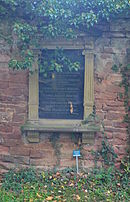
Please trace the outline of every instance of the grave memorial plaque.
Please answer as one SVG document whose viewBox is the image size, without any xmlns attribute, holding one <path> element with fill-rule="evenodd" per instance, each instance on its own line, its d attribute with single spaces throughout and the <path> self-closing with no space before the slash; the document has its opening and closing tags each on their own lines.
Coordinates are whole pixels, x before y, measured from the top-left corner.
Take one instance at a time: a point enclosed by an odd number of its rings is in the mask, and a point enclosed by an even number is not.
<svg viewBox="0 0 130 202">
<path fill-rule="evenodd" d="M 73 62 L 80 62 L 80 67 L 79 71 L 69 71 L 68 68 L 63 68 L 63 72 L 49 72 L 49 73 L 46 78 L 43 73 L 39 71 L 39 118 L 44 119 L 83 119 L 83 114 L 84 108 L 83 108 L 84 86 L 84 57 L 82 54 L 82 50 L 64 50 L 64 54 L 68 57 L 70 57 Z M 55 50 L 48 50 L 47 49 L 46 54 L 44 50 L 42 51 L 41 64 L 44 59 L 46 55 L 47 54 L 49 59 L 49 54 L 53 52 Z"/>
</svg>

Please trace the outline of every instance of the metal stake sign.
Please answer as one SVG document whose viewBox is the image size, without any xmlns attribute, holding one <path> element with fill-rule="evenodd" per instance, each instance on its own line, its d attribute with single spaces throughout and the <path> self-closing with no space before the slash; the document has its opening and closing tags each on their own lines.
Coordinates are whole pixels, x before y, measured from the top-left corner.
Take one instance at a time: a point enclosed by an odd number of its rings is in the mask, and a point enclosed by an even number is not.
<svg viewBox="0 0 130 202">
<path fill-rule="evenodd" d="M 79 173 L 78 170 L 78 158 L 80 155 L 80 150 L 73 150 L 73 157 L 76 157 L 76 163 L 77 175 Z"/>
</svg>

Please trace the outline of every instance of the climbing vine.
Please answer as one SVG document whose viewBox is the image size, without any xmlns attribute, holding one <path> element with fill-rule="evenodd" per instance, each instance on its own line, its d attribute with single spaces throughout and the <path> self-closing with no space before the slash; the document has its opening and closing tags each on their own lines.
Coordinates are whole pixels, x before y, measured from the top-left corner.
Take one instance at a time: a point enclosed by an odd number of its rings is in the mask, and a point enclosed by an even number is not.
<svg viewBox="0 0 130 202">
<path fill-rule="evenodd" d="M 119 91 L 119 96 L 121 99 L 124 98 L 124 103 L 126 114 L 124 117 L 124 122 L 128 123 L 127 124 L 127 131 L 129 136 L 130 132 L 130 119 L 129 115 L 130 113 L 129 98 L 130 100 L 129 95 L 129 91 L 130 85 L 129 80 L 130 64 L 127 64 L 125 67 L 120 64 L 119 66 L 115 65 L 112 68 L 113 72 L 117 72 L 115 73 L 120 72 L 122 75 L 122 83 L 121 81 L 120 86 L 123 86 L 125 90 L 124 95 L 120 92 Z M 130 141 L 130 135 L 128 138 L 128 141 Z"/>
<path fill-rule="evenodd" d="M 120 87 L 123 86 L 125 90 L 124 94 L 123 95 L 120 91 L 118 94 L 120 98 L 120 99 L 124 99 L 124 104 L 126 112 L 126 114 L 124 118 L 124 122 L 128 123 L 127 124 L 128 134 L 129 134 L 130 125 L 129 112 L 130 114 L 129 97 L 129 89 L 130 85 L 129 81 L 130 69 L 130 64 L 129 64 L 125 66 L 121 65 L 122 64 L 116 65 L 116 64 L 112 66 L 112 69 L 114 73 L 121 73 L 122 75 L 122 82 L 120 83 Z M 97 166 L 97 162 L 100 158 L 102 160 L 104 165 L 114 165 L 115 161 L 117 157 L 117 155 L 114 150 L 112 145 L 111 145 L 107 139 L 107 134 L 105 134 L 104 125 L 102 122 L 103 129 L 102 132 L 102 138 L 103 136 L 101 147 L 100 149 L 96 151 L 92 151 L 92 154 L 94 155 L 95 163 L 96 167 Z M 127 167 L 127 163 L 124 163 L 122 160 L 122 164 L 128 169 Z M 94 113 L 90 116 L 93 116 L 95 119 L 95 113 Z M 128 142 L 130 138 L 130 137 L 128 137 Z M 129 158 L 129 153 L 128 156 L 127 158 Z M 128 152 L 130 152 L 129 150 Z"/>
<path fill-rule="evenodd" d="M 95 24 L 99 22 L 103 19 L 108 20 L 116 15 L 125 11 L 126 14 L 128 10 L 130 5 L 129 0 L 66 0 L 37 0 L 39 1 L 31 0 L 0 0 L 0 37 L 8 41 L 12 47 L 12 57 L 9 66 L 14 69 L 32 69 L 32 64 L 34 61 L 34 52 L 33 50 L 37 48 L 39 43 L 41 43 L 41 39 L 51 38 L 55 38 L 61 36 L 67 39 L 77 37 L 79 32 L 85 32 L 91 27 Z M 55 63 L 55 67 L 59 72 L 59 67 L 57 68 Z M 75 64 L 75 68 L 77 68 L 77 64 Z"/>
<path fill-rule="evenodd" d="M 104 122 L 100 120 L 100 119 L 96 113 L 96 108 L 95 104 L 93 107 L 93 111 L 92 114 L 89 115 L 86 120 L 82 121 L 83 126 L 85 124 L 90 124 L 92 128 L 94 123 L 94 128 L 96 124 L 100 125 L 101 135 L 102 133 L 102 139 L 101 146 L 98 150 L 94 151 L 92 149 L 92 154 L 94 157 L 95 167 L 97 167 L 97 163 L 99 159 L 102 161 L 103 167 L 104 165 L 111 166 L 109 165 L 114 165 L 115 161 L 117 157 L 117 155 L 114 150 L 113 147 L 107 139 L 107 136 L 105 132 L 104 126 Z"/>
<path fill-rule="evenodd" d="M 93 157 L 94 155 L 95 166 L 97 166 L 97 162 L 100 158 L 102 161 L 103 166 L 105 165 L 107 166 L 114 165 L 115 161 L 117 157 L 117 155 L 114 150 L 112 145 L 108 142 L 107 137 L 107 136 L 104 132 L 104 130 L 102 133 L 103 137 L 101 145 L 101 148 L 100 149 L 96 151 L 92 151 Z"/>
<path fill-rule="evenodd" d="M 60 165 L 61 155 L 61 151 L 60 150 L 62 145 L 59 143 L 59 139 L 60 137 L 59 133 L 53 133 L 50 138 L 50 141 L 54 150 L 56 158 L 57 158 L 56 163 L 56 164 L 55 168 L 59 166 Z"/>
<path fill-rule="evenodd" d="M 113 72 L 118 73 L 116 72 L 120 72 L 122 75 L 122 82 L 120 83 L 120 87 L 123 86 L 125 90 L 124 95 L 123 94 L 119 92 L 119 97 L 122 98 L 124 97 L 124 104 L 126 112 L 126 114 L 124 118 L 124 121 L 128 123 L 129 124 L 130 124 L 129 121 L 130 121 L 128 117 L 128 113 L 130 112 L 130 107 L 128 103 L 129 101 L 129 94 L 128 96 L 129 90 L 129 80 L 128 76 L 129 77 L 128 73 L 130 70 L 130 64 L 126 65 L 125 67 L 120 64 L 119 66 L 115 65 L 114 64 L 112 68 Z"/>
<path fill-rule="evenodd" d="M 46 77 L 47 77 L 50 72 L 55 72 L 72 71 L 77 71 L 79 70 L 81 66 L 81 62 L 77 60 L 77 59 L 74 54 L 76 53 L 71 52 L 70 51 L 68 55 L 65 50 L 57 48 L 58 49 L 52 50 L 50 50 L 46 49 L 41 52 L 43 53 L 41 57 L 39 57 L 39 66 L 40 72 L 42 72 L 45 78 Z M 78 56 L 81 56 L 81 52 L 80 55 Z"/>
</svg>

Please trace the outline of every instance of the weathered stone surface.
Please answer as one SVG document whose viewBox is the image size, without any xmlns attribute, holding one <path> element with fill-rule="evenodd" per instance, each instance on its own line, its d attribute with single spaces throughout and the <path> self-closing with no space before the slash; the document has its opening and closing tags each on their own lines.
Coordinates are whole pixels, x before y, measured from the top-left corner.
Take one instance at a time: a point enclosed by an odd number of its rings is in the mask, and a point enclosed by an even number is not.
<svg viewBox="0 0 130 202">
<path fill-rule="evenodd" d="M 55 166 L 56 164 L 56 159 L 54 157 L 50 156 L 49 158 L 44 158 L 38 159 L 30 158 L 30 165 L 35 166 Z"/>
<path fill-rule="evenodd" d="M 60 162 L 60 166 L 63 167 L 74 167 L 76 165 L 75 160 L 74 158 L 68 158 L 66 159 L 61 159 Z"/>
<path fill-rule="evenodd" d="M 17 166 L 24 167 L 32 165 L 42 169 L 49 169 L 55 167 L 58 163 L 59 168 L 75 166 L 75 160 L 72 156 L 73 150 L 79 147 L 73 139 L 71 134 L 63 133 L 59 134 L 59 137 L 56 142 L 52 140 L 52 134 L 41 132 L 37 138 L 29 137 L 31 138 L 29 142 L 23 141 L 20 127 L 26 122 L 28 114 L 28 72 L 22 71 L 14 71 L 8 69 L 8 62 L 10 58 L 9 53 L 9 47 L 4 41 L 0 40 L 0 172 L 4 172 L 9 169 Z M 116 166 L 119 166 L 121 160 L 126 153 L 127 141 L 127 129 L 126 131 L 127 124 L 123 122 L 125 113 L 124 100 L 124 95 L 122 98 L 118 95 L 124 92 L 124 88 L 119 86 L 122 80 L 122 75 L 118 72 L 113 72 L 111 68 L 114 64 L 118 64 L 122 63 L 124 65 L 129 60 L 127 55 L 129 51 L 130 41 L 129 37 L 130 35 L 130 24 L 128 19 L 117 19 L 107 24 L 106 22 L 95 27 L 103 33 L 97 35 L 94 40 L 94 49 L 95 59 L 94 64 L 95 82 L 94 86 L 95 96 L 96 113 L 104 123 L 105 132 L 108 140 L 113 146 L 115 151 L 118 155 Z M 94 166 L 94 160 L 91 151 L 95 151 L 101 147 L 102 137 L 102 133 L 97 133 L 94 138 L 93 145 L 82 144 L 81 138 L 77 143 L 82 145 L 81 153 L 83 154 L 82 160 L 80 160 L 80 166 L 87 168 Z M 99 165 L 103 164 L 102 163 L 101 159 L 98 164 Z M 56 154 L 57 150 L 58 148 L 59 155 Z"/>
<path fill-rule="evenodd" d="M 24 146 L 18 146 L 10 147 L 10 153 L 11 155 L 15 155 L 28 156 L 30 155 L 30 148 L 26 146 L 22 145 Z"/>
<path fill-rule="evenodd" d="M 28 142 L 33 143 L 39 143 L 40 139 L 39 134 L 38 132 L 29 133 L 28 131 L 27 138 Z"/>
<path fill-rule="evenodd" d="M 1 122 L 4 122 L 2 123 L 7 122 L 11 122 L 12 121 L 13 113 L 14 112 L 0 112 L 0 118 Z"/>
<path fill-rule="evenodd" d="M 1 145 L 0 146 L 0 154 L 8 154 L 9 152 L 9 147 L 8 147 Z"/>
<path fill-rule="evenodd" d="M 12 139 L 12 137 L 7 137 L 5 138 L 4 139 L 4 145 L 9 147 L 13 147 L 14 145 L 14 147 L 21 144 L 22 142 L 20 138 L 18 139 Z"/>
<path fill-rule="evenodd" d="M 115 33 L 115 31 L 119 32 L 124 31 L 122 32 L 129 31 L 130 31 L 130 26 L 129 21 L 123 20 L 125 19 L 122 19 L 118 20 L 113 20 L 110 24 L 110 31 L 114 31 Z"/>
<path fill-rule="evenodd" d="M 127 135 L 126 133 L 117 132 L 113 132 L 113 137 L 124 140 L 126 141 Z"/>
<path fill-rule="evenodd" d="M 44 148 L 41 150 L 33 150 L 33 148 L 30 152 L 30 157 L 33 158 L 38 158 L 36 159 L 40 158 L 38 159 L 43 158 L 49 158 L 49 157 L 54 155 L 54 151 L 53 150 L 49 151 L 51 150 L 45 150 Z"/>
<path fill-rule="evenodd" d="M 4 54 L 0 54 L 0 62 L 7 62 L 11 59 L 10 58 L 9 56 Z"/>
<path fill-rule="evenodd" d="M 12 163 L 17 164 L 23 164 L 28 165 L 29 163 L 29 157 L 17 156 L 13 155 L 15 156 L 8 155 L 4 155 L 0 154 L 0 161 L 6 162 L 10 163 L 8 162 Z"/>
<path fill-rule="evenodd" d="M 91 168 L 95 166 L 93 165 L 95 165 L 93 160 L 86 160 L 82 161 L 82 166 L 81 164 L 82 167 L 88 169 L 86 168 Z"/>
</svg>

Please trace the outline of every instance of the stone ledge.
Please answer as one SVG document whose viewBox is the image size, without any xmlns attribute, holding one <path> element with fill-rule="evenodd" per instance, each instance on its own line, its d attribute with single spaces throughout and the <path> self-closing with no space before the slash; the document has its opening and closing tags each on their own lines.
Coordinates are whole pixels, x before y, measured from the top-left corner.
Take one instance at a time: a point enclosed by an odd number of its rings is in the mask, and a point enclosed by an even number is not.
<svg viewBox="0 0 130 202">
<path fill-rule="evenodd" d="M 60 124 L 43 124 L 36 122 L 38 123 L 31 122 L 27 122 L 26 124 L 22 126 L 22 131 L 25 132 L 29 131 L 46 132 L 73 132 L 77 133 L 82 132 L 80 133 L 89 132 L 100 132 L 101 130 L 101 125 L 99 124 L 89 123 L 84 125 L 82 124 L 62 124 L 64 123 Z"/>
<path fill-rule="evenodd" d="M 67 120 L 54 120 L 53 122 L 49 120 L 44 120 L 40 121 L 40 120 L 38 121 L 29 121 L 25 124 L 23 125 L 21 129 L 23 133 L 24 139 L 26 141 L 29 143 L 39 143 L 40 141 L 40 135 L 44 135 L 44 133 L 48 132 L 55 135 L 56 132 L 60 133 L 82 133 L 82 143 L 85 144 L 91 145 L 94 144 L 95 136 L 96 132 L 100 132 L 102 127 L 101 128 L 101 124 L 92 122 L 89 122 L 84 124 L 83 121 L 75 120 L 65 121 Z"/>
</svg>

